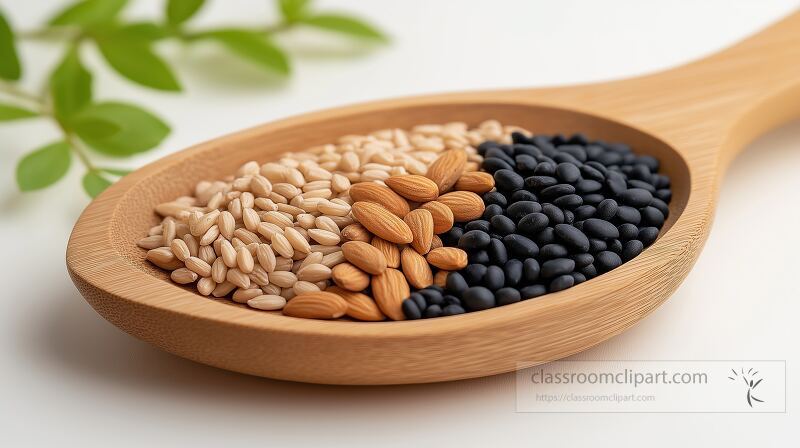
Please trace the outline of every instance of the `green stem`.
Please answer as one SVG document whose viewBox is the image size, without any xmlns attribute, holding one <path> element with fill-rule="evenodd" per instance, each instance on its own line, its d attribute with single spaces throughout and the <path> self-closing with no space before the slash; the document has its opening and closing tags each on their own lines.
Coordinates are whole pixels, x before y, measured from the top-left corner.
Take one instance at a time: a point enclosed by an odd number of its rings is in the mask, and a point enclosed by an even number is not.
<svg viewBox="0 0 800 448">
<path fill-rule="evenodd" d="M 0 83 L 0 92 L 19 100 L 35 105 L 40 112 L 44 113 L 44 102 L 43 98 L 20 89 L 16 85 L 5 83 Z"/>
</svg>

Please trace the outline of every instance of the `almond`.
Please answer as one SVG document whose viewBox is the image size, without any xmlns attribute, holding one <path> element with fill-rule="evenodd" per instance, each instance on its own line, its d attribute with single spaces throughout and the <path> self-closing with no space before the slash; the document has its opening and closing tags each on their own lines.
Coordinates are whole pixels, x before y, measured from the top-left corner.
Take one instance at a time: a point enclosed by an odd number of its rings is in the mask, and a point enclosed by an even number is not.
<svg viewBox="0 0 800 448">
<path fill-rule="evenodd" d="M 485 208 L 482 198 L 473 192 L 461 191 L 457 191 L 448 193 L 438 198 L 438 202 L 445 204 L 453 213 L 455 222 L 465 222 L 477 219 L 483 215 Z"/>
<path fill-rule="evenodd" d="M 411 245 L 416 251 L 422 254 L 426 254 L 430 249 L 432 237 L 434 233 L 433 229 L 434 225 L 433 219 L 431 214 L 428 210 L 420 209 L 416 209 L 407 214 L 404 220 L 411 230 L 413 237 Z"/>
<path fill-rule="evenodd" d="M 435 201 L 431 201 L 420 205 L 420 209 L 428 210 L 431 214 L 433 219 L 433 229 L 435 234 L 440 234 L 449 231 L 452 227 L 454 223 L 454 218 L 452 210 L 441 202 Z"/>
<path fill-rule="evenodd" d="M 355 218 L 368 230 L 372 233 L 388 241 L 400 244 L 410 243 L 413 239 L 411 231 L 406 223 L 382 206 L 371 202 L 365 202 L 355 202 L 352 207 L 352 211 Z"/>
<path fill-rule="evenodd" d="M 434 249 L 438 248 L 443 247 L 443 243 L 441 239 L 438 235 L 433 235 L 433 237 L 431 243 L 431 249 Z"/>
<path fill-rule="evenodd" d="M 342 251 L 346 260 L 367 273 L 375 275 L 383 273 L 387 267 L 387 262 L 382 252 L 370 244 L 358 241 L 350 241 L 342 245 Z"/>
<path fill-rule="evenodd" d="M 446 281 L 447 277 L 450 272 L 451 271 L 439 270 L 434 276 L 434 278 L 433 283 L 438 286 L 445 288 L 446 286 Z"/>
<path fill-rule="evenodd" d="M 348 303 L 348 309 L 346 313 L 348 316 L 358 320 L 367 321 L 381 321 L 386 319 L 372 298 L 362 293 L 344 290 L 338 287 L 331 287 L 326 290 L 340 296 Z"/>
<path fill-rule="evenodd" d="M 407 247 L 401 252 L 402 270 L 407 280 L 414 288 L 419 289 L 425 288 L 433 284 L 433 275 L 430 267 L 425 258 L 412 248 Z"/>
<path fill-rule="evenodd" d="M 319 292 L 310 292 L 293 298 L 287 303 L 283 309 L 283 314 L 288 316 L 304 318 L 323 319 L 333 319 L 338 318 L 344 315 L 348 309 L 348 304 L 343 298 L 336 294 L 324 290 Z"/>
<path fill-rule="evenodd" d="M 466 252 L 460 249 L 452 247 L 442 247 L 430 251 L 427 255 L 427 261 L 432 265 L 440 269 L 447 270 L 456 270 L 461 269 L 467 266 L 467 256 Z"/>
<path fill-rule="evenodd" d="M 485 172 L 475 171 L 473 172 L 466 172 L 459 178 L 455 185 L 455 189 L 459 191 L 468 191 L 481 194 L 491 191 L 495 184 L 493 176 L 489 173 Z"/>
<path fill-rule="evenodd" d="M 397 245 L 382 239 L 382 238 L 376 236 L 371 239 L 371 245 L 375 247 L 381 251 L 386 259 L 387 263 L 387 267 L 396 268 L 400 268 L 400 252 Z"/>
<path fill-rule="evenodd" d="M 385 270 L 383 274 L 379 275 L 373 276 L 371 283 L 373 298 L 382 312 L 388 317 L 393 320 L 404 320 L 405 318 L 402 308 L 402 303 L 410 294 L 410 288 L 403 274 L 398 270 L 389 268 Z"/>
<path fill-rule="evenodd" d="M 462 149 L 451 149 L 441 154 L 429 167 L 426 176 L 437 184 L 438 188 L 439 194 L 443 194 L 449 191 L 461 176 L 464 171 L 467 160 L 467 153 Z"/>
<path fill-rule="evenodd" d="M 354 223 L 347 226 L 341 231 L 342 241 L 356 241 L 369 242 L 372 236 L 362 225 L 358 223 Z"/>
<path fill-rule="evenodd" d="M 374 182 L 362 182 L 352 186 L 349 191 L 349 195 L 354 202 L 363 201 L 378 203 L 382 205 L 391 212 L 401 218 L 405 216 L 410 210 L 408 202 L 388 187 Z"/>
<path fill-rule="evenodd" d="M 414 202 L 425 202 L 434 200 L 438 197 L 439 193 L 437 184 L 429 178 L 419 175 L 408 174 L 410 175 L 401 175 L 389 177 L 384 182 L 399 195 Z"/>
<path fill-rule="evenodd" d="M 369 286 L 370 276 L 352 264 L 350 263 L 342 263 L 335 266 L 332 270 L 332 280 L 341 288 L 351 291 L 361 291 L 365 289 Z"/>
</svg>

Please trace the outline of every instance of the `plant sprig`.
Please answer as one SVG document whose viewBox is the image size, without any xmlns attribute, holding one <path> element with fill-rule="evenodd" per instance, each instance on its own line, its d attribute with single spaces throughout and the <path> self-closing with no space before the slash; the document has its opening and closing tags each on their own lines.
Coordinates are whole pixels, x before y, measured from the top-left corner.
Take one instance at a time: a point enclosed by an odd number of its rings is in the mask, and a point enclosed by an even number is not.
<svg viewBox="0 0 800 448">
<path fill-rule="evenodd" d="M 154 149 L 169 135 L 171 129 L 161 118 L 141 107 L 127 102 L 96 99 L 93 92 L 93 74 L 80 57 L 85 45 L 95 45 L 109 66 L 127 80 L 151 89 L 173 92 L 182 90 L 181 83 L 168 62 L 155 50 L 155 43 L 166 40 L 174 40 L 189 44 L 204 41 L 216 42 L 232 54 L 276 75 L 287 76 L 291 73 L 290 57 L 271 39 L 275 34 L 299 27 L 308 27 L 376 42 L 386 42 L 386 36 L 369 23 L 349 15 L 312 11 L 311 0 L 276 0 L 281 18 L 279 22 L 259 28 L 232 27 L 197 30 L 187 28 L 188 23 L 203 7 L 207 0 L 166 0 L 163 18 L 155 21 L 126 22 L 121 15 L 129 0 L 80 0 L 68 6 L 49 20 L 44 28 L 28 33 L 15 33 L 0 10 L 0 122 L 39 118 L 49 119 L 60 132 L 61 137 L 27 154 L 19 161 L 16 171 L 17 184 L 22 191 L 38 190 L 53 185 L 67 173 L 74 157 L 84 166 L 83 188 L 93 198 L 110 185 L 113 179 L 128 174 L 128 170 L 97 166 L 90 157 L 95 153 L 116 158 L 127 157 Z M 63 55 L 47 79 L 47 87 L 41 95 L 21 90 L 16 84 L 23 72 L 16 48 L 18 38 L 52 38 L 65 42 Z"/>
</svg>

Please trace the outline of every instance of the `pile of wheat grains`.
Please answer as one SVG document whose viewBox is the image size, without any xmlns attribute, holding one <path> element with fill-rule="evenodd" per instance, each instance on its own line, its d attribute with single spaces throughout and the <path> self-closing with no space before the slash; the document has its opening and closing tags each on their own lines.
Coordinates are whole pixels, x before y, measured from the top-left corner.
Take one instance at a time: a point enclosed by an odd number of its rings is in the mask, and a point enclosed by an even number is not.
<svg viewBox="0 0 800 448">
<path fill-rule="evenodd" d="M 481 195 L 494 187 L 492 175 L 478 171 L 482 158 L 475 148 L 486 140 L 511 143 L 511 133 L 522 129 L 490 120 L 471 130 L 465 123 L 417 126 L 410 130 L 386 129 L 363 135 L 343 136 L 335 143 L 284 154 L 279 160 L 262 164 L 253 160 L 242 165 L 235 174 L 220 180 L 198 182 L 193 196 L 185 196 L 157 206 L 154 211 L 164 219 L 137 243 L 146 251 L 146 260 L 169 272 L 172 282 L 194 286 L 200 295 L 231 299 L 255 309 L 277 311 L 296 317 L 329 319 L 343 317 L 369 321 L 405 319 L 401 306 L 411 290 L 444 283 L 448 272 L 466 267 L 468 255 L 460 249 L 443 247 L 437 235 L 449 231 L 455 222 L 475 220 L 485 212 Z"/>
</svg>

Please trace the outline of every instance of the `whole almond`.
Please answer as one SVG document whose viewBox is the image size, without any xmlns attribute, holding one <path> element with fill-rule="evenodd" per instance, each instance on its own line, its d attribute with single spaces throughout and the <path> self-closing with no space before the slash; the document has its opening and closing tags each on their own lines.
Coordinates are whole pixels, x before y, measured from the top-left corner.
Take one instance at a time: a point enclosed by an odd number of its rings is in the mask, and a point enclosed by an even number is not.
<svg viewBox="0 0 800 448">
<path fill-rule="evenodd" d="M 385 270 L 383 274 L 373 276 L 371 283 L 373 298 L 382 312 L 388 317 L 393 320 L 404 320 L 405 318 L 402 308 L 402 303 L 410 294 L 410 289 L 404 275 L 398 270 L 389 268 Z"/>
<path fill-rule="evenodd" d="M 407 224 L 398 217 L 379 204 L 368 202 L 357 202 L 352 205 L 352 212 L 356 219 L 368 230 L 372 233 L 388 241 L 400 244 L 410 243 L 414 238 Z"/>
<path fill-rule="evenodd" d="M 450 272 L 451 271 L 439 270 L 434 276 L 433 284 L 434 282 L 434 284 L 443 288 L 446 287 L 446 281 L 447 277 Z"/>
<path fill-rule="evenodd" d="M 283 308 L 283 314 L 288 316 L 304 318 L 321 319 L 333 319 L 338 318 L 344 315 L 348 309 L 348 304 L 343 298 L 336 294 L 325 291 L 312 292 L 297 296 L 291 299 Z"/>
<path fill-rule="evenodd" d="M 418 252 L 425 255 L 430 249 L 431 242 L 434 232 L 434 224 L 432 215 L 428 210 L 420 209 L 416 209 L 407 214 L 404 220 L 410 229 L 413 236 L 411 246 Z"/>
<path fill-rule="evenodd" d="M 437 201 L 449 207 L 453 213 L 455 222 L 465 222 L 477 219 L 482 216 L 485 210 L 485 206 L 482 198 L 473 192 L 461 191 L 456 191 L 445 194 L 439 197 Z"/>
<path fill-rule="evenodd" d="M 408 202 L 386 186 L 373 182 L 363 182 L 355 184 L 351 187 L 348 193 L 354 202 L 362 201 L 378 203 L 382 205 L 391 212 L 401 218 L 405 216 L 410 210 Z"/>
<path fill-rule="evenodd" d="M 454 216 L 452 210 L 443 203 L 436 201 L 431 201 L 421 205 L 419 208 L 429 211 L 431 213 L 433 220 L 433 230 L 435 234 L 440 234 L 449 231 L 452 227 L 454 223 Z"/>
<path fill-rule="evenodd" d="M 439 194 L 439 190 L 437 184 L 429 178 L 419 175 L 408 174 L 408 175 L 391 176 L 384 181 L 393 191 L 405 198 L 415 202 L 425 202 L 435 200 Z"/>
<path fill-rule="evenodd" d="M 351 241 L 342 245 L 342 251 L 346 260 L 367 273 L 375 275 L 383 273 L 387 267 L 387 263 L 386 259 L 381 251 L 368 243 L 357 241 Z"/>
<path fill-rule="evenodd" d="M 371 239 L 371 245 L 375 247 L 381 251 L 386 259 L 387 263 L 387 267 L 396 268 L 400 267 L 400 252 L 397 245 L 382 239 L 382 238 L 376 236 Z"/>
<path fill-rule="evenodd" d="M 431 245 L 431 249 L 433 249 L 443 247 L 443 243 L 441 239 L 438 235 L 434 235 L 432 239 Z"/>
<path fill-rule="evenodd" d="M 332 270 L 332 279 L 338 286 L 346 290 L 353 291 L 361 291 L 365 289 L 369 286 L 370 276 L 366 273 L 350 263 L 342 263 L 335 266 Z"/>
<path fill-rule="evenodd" d="M 461 176 L 464 171 L 467 160 L 467 153 L 462 149 L 451 149 L 441 154 L 429 167 L 426 176 L 437 184 L 439 193 L 443 194 L 449 191 Z"/>
<path fill-rule="evenodd" d="M 402 270 L 407 280 L 414 288 L 419 289 L 425 288 L 433 284 L 433 275 L 427 260 L 414 249 L 407 247 L 401 252 L 401 258 Z"/>
<path fill-rule="evenodd" d="M 370 297 L 362 293 L 345 290 L 335 286 L 327 289 L 326 291 L 331 292 L 340 296 L 348 303 L 348 309 L 346 313 L 348 316 L 358 320 L 367 321 L 381 321 L 387 319 L 380 310 L 374 300 Z"/>
<path fill-rule="evenodd" d="M 358 223 L 354 223 L 347 226 L 341 231 L 341 236 L 343 241 L 356 241 L 369 242 L 372 236 L 364 227 L 364 226 Z"/>
<path fill-rule="evenodd" d="M 451 247 L 442 247 L 430 251 L 426 257 L 427 261 L 432 265 L 440 269 L 451 271 L 461 269 L 467 266 L 467 254 L 462 249 Z"/>
<path fill-rule="evenodd" d="M 495 184 L 493 176 L 489 173 L 485 172 L 476 171 L 472 172 L 467 172 L 461 175 L 454 187 L 457 191 L 468 191 L 481 194 L 491 191 Z"/>
</svg>

